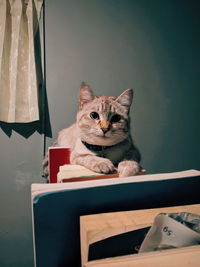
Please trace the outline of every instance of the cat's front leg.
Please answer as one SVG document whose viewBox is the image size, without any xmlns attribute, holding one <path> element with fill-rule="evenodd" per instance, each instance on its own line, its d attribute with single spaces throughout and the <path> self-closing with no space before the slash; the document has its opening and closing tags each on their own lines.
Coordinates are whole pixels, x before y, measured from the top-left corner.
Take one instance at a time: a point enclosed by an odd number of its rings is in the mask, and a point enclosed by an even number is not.
<svg viewBox="0 0 200 267">
<path fill-rule="evenodd" d="M 120 162 L 118 166 L 119 177 L 124 177 L 137 175 L 140 170 L 140 166 L 139 163 L 133 160 L 125 160 L 121 162 Z"/>
<path fill-rule="evenodd" d="M 71 156 L 71 163 L 81 165 L 95 172 L 100 173 L 110 173 L 114 170 L 114 166 L 112 162 L 108 159 L 92 155 L 80 155 L 77 153 L 73 153 L 72 151 Z"/>
</svg>

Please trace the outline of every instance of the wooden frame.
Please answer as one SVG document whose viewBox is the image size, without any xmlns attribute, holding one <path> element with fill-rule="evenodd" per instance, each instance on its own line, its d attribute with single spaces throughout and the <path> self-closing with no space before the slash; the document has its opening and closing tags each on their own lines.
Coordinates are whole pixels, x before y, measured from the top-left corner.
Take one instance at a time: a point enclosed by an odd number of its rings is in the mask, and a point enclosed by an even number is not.
<svg viewBox="0 0 200 267">
<path fill-rule="evenodd" d="M 84 265 L 86 267 L 190 267 L 196 267 L 200 266 L 200 245 L 196 246 L 193 246 L 175 249 L 171 249 L 158 252 L 150 252 L 139 254 L 121 257 L 116 257 L 108 259 L 93 261 L 89 262 Z"/>
<path fill-rule="evenodd" d="M 148 260 L 148 267 L 163 266 L 198 266 L 194 264 L 200 261 L 200 246 L 191 247 L 158 252 L 144 253 L 130 256 L 118 257 L 111 259 L 100 260 L 88 262 L 89 245 L 96 242 L 107 238 L 113 236 L 135 230 L 152 225 L 153 222 L 156 215 L 163 212 L 165 213 L 180 212 L 190 212 L 200 215 L 200 204 L 191 205 L 161 208 L 142 210 L 138 210 L 121 212 L 107 213 L 83 216 L 80 217 L 81 252 L 82 267 L 96 266 L 101 267 L 107 266 L 114 267 L 146 266 Z M 167 265 L 163 265 L 165 260 L 173 259 L 171 263 Z M 173 265 L 173 262 L 176 262 L 180 260 L 183 264 L 179 265 Z M 161 259 L 157 262 L 156 258 Z M 191 263 L 193 265 L 186 265 Z M 161 266 L 161 261 L 163 261 Z"/>
</svg>

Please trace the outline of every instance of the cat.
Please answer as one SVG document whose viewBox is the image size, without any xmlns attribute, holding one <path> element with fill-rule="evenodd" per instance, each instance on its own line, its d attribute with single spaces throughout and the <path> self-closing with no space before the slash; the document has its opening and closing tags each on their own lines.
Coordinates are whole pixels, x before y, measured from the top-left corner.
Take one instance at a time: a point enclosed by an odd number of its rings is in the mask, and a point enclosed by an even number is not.
<svg viewBox="0 0 200 267">
<path fill-rule="evenodd" d="M 77 115 L 76 122 L 67 128 L 64 129 L 59 132 L 57 140 L 54 142 L 53 146 L 63 146 L 70 147 L 71 151 L 70 159 L 71 163 L 81 165 L 93 171 L 100 173 L 112 173 L 117 169 L 120 177 L 125 177 L 135 175 L 141 170 L 140 162 L 141 158 L 140 152 L 135 146 L 132 139 L 130 131 L 130 119 L 129 112 L 133 97 L 133 89 L 128 89 L 126 90 L 116 98 L 104 96 L 95 96 L 92 89 L 87 83 L 83 82 L 81 85 L 79 93 L 79 108 Z M 46 157 L 44 161 L 44 174 L 48 177 L 48 157 Z"/>
</svg>

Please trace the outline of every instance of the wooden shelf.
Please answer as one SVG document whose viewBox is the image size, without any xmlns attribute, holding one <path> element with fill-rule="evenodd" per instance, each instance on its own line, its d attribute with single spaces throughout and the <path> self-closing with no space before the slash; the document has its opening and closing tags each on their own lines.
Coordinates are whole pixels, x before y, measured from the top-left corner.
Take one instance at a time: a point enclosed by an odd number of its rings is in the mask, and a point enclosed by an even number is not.
<svg viewBox="0 0 200 267">
<path fill-rule="evenodd" d="M 185 212 L 195 213 L 200 215 L 200 204 L 195 205 L 179 206 L 173 207 L 139 210 L 121 212 L 107 213 L 83 216 L 80 217 L 81 250 L 82 267 L 119 267 L 135 267 L 133 266 L 142 267 L 157 267 L 155 266 L 163 267 L 167 266 L 171 267 L 176 266 L 190 266 L 195 267 L 200 266 L 200 246 L 189 247 L 177 249 L 171 249 L 166 251 L 137 254 L 129 256 L 117 257 L 111 259 L 99 260 L 88 262 L 89 245 L 106 238 L 139 229 L 144 227 L 151 226 L 157 214 L 162 213 Z M 163 265 L 167 262 L 168 265 Z M 199 265 L 196 265 L 198 261 Z"/>
</svg>

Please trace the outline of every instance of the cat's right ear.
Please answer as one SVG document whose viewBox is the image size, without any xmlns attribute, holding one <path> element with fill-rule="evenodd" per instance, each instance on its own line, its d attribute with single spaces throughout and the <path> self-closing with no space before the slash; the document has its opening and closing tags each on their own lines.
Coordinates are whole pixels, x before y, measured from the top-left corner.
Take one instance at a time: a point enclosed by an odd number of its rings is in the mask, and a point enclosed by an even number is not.
<svg viewBox="0 0 200 267">
<path fill-rule="evenodd" d="M 79 108 L 81 109 L 84 105 L 85 104 L 91 101 L 95 98 L 95 96 L 91 88 L 87 83 L 83 82 L 82 82 L 79 93 Z"/>
<path fill-rule="evenodd" d="M 115 101 L 119 103 L 123 106 L 124 106 L 129 110 L 130 107 L 132 103 L 133 95 L 133 89 L 129 88 L 130 89 L 125 90 L 122 94 L 115 99 Z"/>
</svg>

